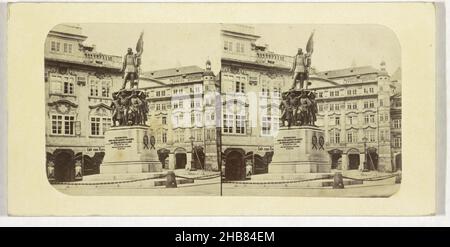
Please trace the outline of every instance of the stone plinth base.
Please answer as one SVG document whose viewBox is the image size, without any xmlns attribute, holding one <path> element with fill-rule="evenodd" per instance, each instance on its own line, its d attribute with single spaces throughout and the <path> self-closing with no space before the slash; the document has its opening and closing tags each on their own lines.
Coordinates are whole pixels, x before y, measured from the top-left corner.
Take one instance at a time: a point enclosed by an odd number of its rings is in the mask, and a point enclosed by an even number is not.
<svg viewBox="0 0 450 247">
<path fill-rule="evenodd" d="M 100 167 L 100 174 L 107 174 L 131 173 L 154 172 L 158 172 L 162 171 L 162 165 L 158 158 L 156 150 L 152 147 L 151 142 L 152 137 L 148 133 L 148 126 L 124 126 L 122 127 L 114 127 L 105 132 L 105 157 Z"/>
<path fill-rule="evenodd" d="M 272 161 L 269 165 L 269 174 L 314 173 L 327 173 L 331 171 L 331 164 L 329 155 L 325 150 L 325 146 L 324 131 L 316 127 L 310 126 L 295 126 L 290 128 L 284 127 L 280 128 L 274 144 L 274 155 Z"/>
</svg>

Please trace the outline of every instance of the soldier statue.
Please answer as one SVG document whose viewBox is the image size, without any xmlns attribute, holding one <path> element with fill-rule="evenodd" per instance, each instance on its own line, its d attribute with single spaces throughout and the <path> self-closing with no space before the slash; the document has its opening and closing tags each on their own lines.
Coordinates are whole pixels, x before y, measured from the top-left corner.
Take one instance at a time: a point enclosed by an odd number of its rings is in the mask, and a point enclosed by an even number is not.
<svg viewBox="0 0 450 247">
<path fill-rule="evenodd" d="M 130 84 L 130 88 L 134 88 L 135 84 L 138 89 L 138 77 L 140 72 L 141 56 L 143 52 L 143 32 L 142 32 L 137 43 L 136 48 L 136 54 L 134 54 L 132 48 L 128 48 L 127 53 L 124 57 L 122 70 L 123 74 L 123 77 L 124 81 L 123 82 L 122 89 L 125 89 L 126 85 L 129 80 Z"/>
<path fill-rule="evenodd" d="M 300 85 L 300 89 L 304 89 L 304 81 L 308 79 L 309 68 L 310 64 L 310 58 L 311 54 L 309 53 L 304 54 L 301 48 L 299 48 L 297 53 L 294 58 L 293 65 L 291 69 L 291 72 L 295 72 L 293 74 L 293 82 L 292 89 L 296 89 L 298 82 Z"/>
</svg>

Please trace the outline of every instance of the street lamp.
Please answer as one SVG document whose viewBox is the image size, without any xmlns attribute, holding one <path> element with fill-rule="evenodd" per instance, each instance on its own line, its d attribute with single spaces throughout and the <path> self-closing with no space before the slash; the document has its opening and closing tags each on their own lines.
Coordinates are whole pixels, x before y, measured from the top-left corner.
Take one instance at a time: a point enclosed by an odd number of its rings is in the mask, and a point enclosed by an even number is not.
<svg viewBox="0 0 450 247">
<path fill-rule="evenodd" d="M 366 169 L 367 163 L 367 154 L 366 145 L 368 140 L 366 136 L 365 135 L 362 139 L 362 140 L 364 143 L 364 163 L 362 171 L 364 171 Z"/>
</svg>

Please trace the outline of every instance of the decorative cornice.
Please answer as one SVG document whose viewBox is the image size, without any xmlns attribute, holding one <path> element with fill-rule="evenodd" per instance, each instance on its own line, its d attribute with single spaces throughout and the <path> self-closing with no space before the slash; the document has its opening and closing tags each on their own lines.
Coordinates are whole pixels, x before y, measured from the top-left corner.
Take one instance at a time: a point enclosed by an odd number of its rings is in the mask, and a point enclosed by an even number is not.
<svg viewBox="0 0 450 247">
<path fill-rule="evenodd" d="M 90 109 L 101 108 L 106 108 L 107 110 L 111 110 L 111 107 L 103 103 L 99 103 L 95 105 L 90 105 L 89 107 Z"/>
<path fill-rule="evenodd" d="M 68 100 L 64 99 L 60 99 L 52 102 L 49 102 L 48 105 L 51 106 L 62 104 L 66 104 L 72 107 L 78 107 L 78 105 Z"/>
</svg>

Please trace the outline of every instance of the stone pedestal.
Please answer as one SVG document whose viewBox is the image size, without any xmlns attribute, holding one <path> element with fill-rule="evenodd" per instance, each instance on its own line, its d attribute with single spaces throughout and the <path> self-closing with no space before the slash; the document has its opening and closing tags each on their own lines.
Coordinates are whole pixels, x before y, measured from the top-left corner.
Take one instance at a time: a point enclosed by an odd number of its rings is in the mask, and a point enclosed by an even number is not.
<svg viewBox="0 0 450 247">
<path fill-rule="evenodd" d="M 107 174 L 132 173 L 154 172 L 158 172 L 162 171 L 162 165 L 158 158 L 157 151 L 151 146 L 151 136 L 149 135 L 147 126 L 122 126 L 120 127 L 113 127 L 105 132 L 105 156 L 103 162 L 100 167 L 100 174 Z"/>
<path fill-rule="evenodd" d="M 310 126 L 294 126 L 292 127 L 282 127 L 279 131 L 274 143 L 274 155 L 272 161 L 269 165 L 269 173 L 276 174 L 309 173 L 326 173 L 331 171 L 331 164 L 329 155 L 325 150 L 325 142 L 324 131 L 316 127 Z"/>
</svg>

